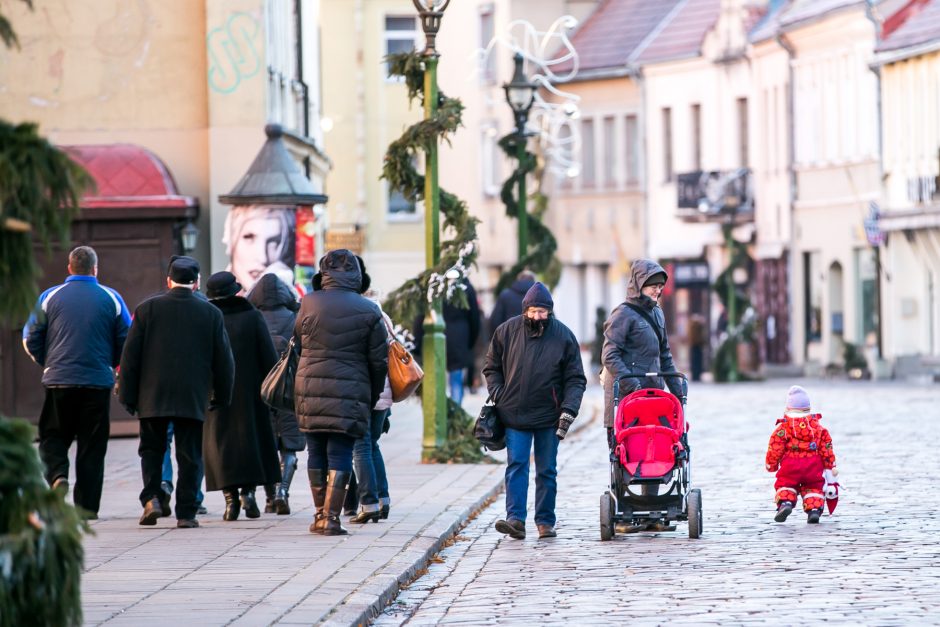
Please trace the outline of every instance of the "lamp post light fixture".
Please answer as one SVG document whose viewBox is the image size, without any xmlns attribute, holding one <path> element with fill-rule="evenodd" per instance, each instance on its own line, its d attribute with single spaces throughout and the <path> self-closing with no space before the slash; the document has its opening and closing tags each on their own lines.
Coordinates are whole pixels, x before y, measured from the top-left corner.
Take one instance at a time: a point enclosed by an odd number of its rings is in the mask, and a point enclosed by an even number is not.
<svg viewBox="0 0 940 627">
<path fill-rule="evenodd" d="M 426 315 L 423 322 L 424 334 L 422 353 L 425 376 L 422 388 L 422 403 L 424 423 L 422 445 L 422 460 L 429 461 L 435 451 L 443 447 L 447 437 L 446 357 L 445 330 L 443 314 L 443 297 L 438 295 L 426 306 Z M 435 46 L 442 16 L 451 0 L 412 0 L 420 16 L 426 39 L 426 46 L 424 52 L 424 120 L 432 119 L 436 115 L 438 103 L 437 67 L 439 56 Z M 438 168 L 438 147 L 436 142 L 426 151 L 424 200 L 425 208 L 425 235 L 426 265 L 430 269 L 440 263 L 440 196 Z"/>
<path fill-rule="evenodd" d="M 189 255 L 196 249 L 198 238 L 200 231 L 192 221 L 188 221 L 182 228 L 180 231 L 180 236 L 183 252 L 184 254 Z"/>
<path fill-rule="evenodd" d="M 506 100 L 513 112 L 515 123 L 515 135 L 514 140 L 517 158 L 521 167 L 526 154 L 526 144 L 528 135 L 525 129 L 534 100 L 537 87 L 535 83 L 529 81 L 525 74 L 524 67 L 524 58 L 522 54 L 517 52 L 514 56 L 514 73 L 510 82 L 503 85 Z M 523 173 L 518 183 L 518 259 L 521 260 L 527 255 L 528 243 L 526 175 Z"/>
</svg>

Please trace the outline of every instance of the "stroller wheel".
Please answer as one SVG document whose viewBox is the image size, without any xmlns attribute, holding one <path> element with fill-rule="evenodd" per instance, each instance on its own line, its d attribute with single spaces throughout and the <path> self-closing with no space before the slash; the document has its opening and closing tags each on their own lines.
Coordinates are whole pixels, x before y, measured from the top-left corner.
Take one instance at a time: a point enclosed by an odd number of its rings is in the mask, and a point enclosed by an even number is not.
<svg viewBox="0 0 940 627">
<path fill-rule="evenodd" d="M 698 539 L 702 531 L 702 502 L 701 491 L 698 489 L 692 489 L 689 493 L 686 500 L 689 529 L 689 537 L 693 539 Z"/>
<path fill-rule="evenodd" d="M 615 536 L 615 529 L 613 517 L 614 515 L 614 504 L 612 495 L 607 491 L 601 496 L 600 503 L 600 535 L 602 541 L 609 541 Z"/>
</svg>

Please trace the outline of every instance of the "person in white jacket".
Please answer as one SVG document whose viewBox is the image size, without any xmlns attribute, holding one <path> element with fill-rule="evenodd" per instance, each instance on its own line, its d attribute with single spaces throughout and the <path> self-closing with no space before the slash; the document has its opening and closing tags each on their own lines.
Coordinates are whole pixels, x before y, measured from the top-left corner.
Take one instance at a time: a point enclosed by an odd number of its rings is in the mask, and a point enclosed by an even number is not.
<svg viewBox="0 0 940 627">
<path fill-rule="evenodd" d="M 390 507 L 389 487 L 383 458 L 378 442 L 382 434 L 388 430 L 388 419 L 393 401 L 389 380 L 386 376 L 384 389 L 371 414 L 370 427 L 366 435 L 355 442 L 353 453 L 353 462 L 357 480 L 360 510 L 348 521 L 353 524 L 362 524 L 388 518 Z M 394 336 L 392 332 L 394 325 L 388 315 L 383 310 L 382 314 L 389 332 L 389 342 Z M 379 304 L 375 290 L 368 290 L 364 295 Z"/>
</svg>

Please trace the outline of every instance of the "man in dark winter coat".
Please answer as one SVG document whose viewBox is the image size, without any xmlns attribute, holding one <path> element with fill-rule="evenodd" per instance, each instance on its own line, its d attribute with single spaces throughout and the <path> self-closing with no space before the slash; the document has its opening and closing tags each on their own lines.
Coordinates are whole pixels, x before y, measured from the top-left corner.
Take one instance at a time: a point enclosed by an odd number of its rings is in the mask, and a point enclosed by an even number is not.
<svg viewBox="0 0 940 627">
<path fill-rule="evenodd" d="M 221 309 L 235 364 L 232 403 L 226 407 L 210 408 L 205 421 L 203 436 L 203 450 L 207 491 L 222 490 L 227 505 L 222 519 L 229 521 L 237 520 L 241 506 L 248 518 L 257 518 L 261 515 L 255 499 L 256 486 L 276 482 L 280 475 L 275 440 L 268 409 L 260 395 L 261 384 L 278 359 L 263 316 L 243 297 L 236 295 L 243 289 L 231 272 L 221 271 L 212 275 L 207 282 L 207 296 L 212 304 Z"/>
<path fill-rule="evenodd" d="M 234 363 L 221 312 L 214 306 L 194 294 L 199 285 L 199 263 L 190 257 L 173 256 L 170 261 L 167 280 L 168 292 L 145 301 L 137 307 L 121 359 L 119 399 L 130 413 L 140 415 L 140 454 L 144 486 L 139 497 L 144 509 L 140 525 L 155 525 L 158 517 L 170 515 L 168 497 L 161 487 L 163 459 L 167 444 L 167 425 L 173 421 L 179 472 L 176 493 L 177 526 L 183 528 L 199 527 L 196 520 L 199 467 L 202 459 L 202 430 L 207 405 L 218 407 L 229 405 L 232 395 Z"/>
<path fill-rule="evenodd" d="M 273 274 L 269 273 L 263 275 L 247 295 L 247 299 L 261 312 L 273 341 L 276 352 L 280 355 L 285 351 L 293 332 L 297 312 L 300 306 L 290 286 Z M 278 485 L 266 484 L 266 513 L 275 512 L 280 515 L 290 514 L 289 497 L 289 490 L 297 465 L 297 453 L 306 447 L 306 439 L 299 430 L 295 414 L 270 408 L 273 429 L 281 459 L 281 477 Z"/>
<path fill-rule="evenodd" d="M 504 322 L 522 313 L 522 302 L 525 295 L 535 282 L 535 276 L 531 271 L 523 270 L 517 276 L 515 281 L 511 286 L 506 288 L 499 294 L 489 320 L 489 327 L 491 335 Z"/>
<path fill-rule="evenodd" d="M 130 316 L 123 300 L 116 291 L 97 282 L 98 265 L 96 252 L 90 247 L 80 246 L 70 252 L 68 264 L 69 275 L 64 284 L 46 290 L 40 297 L 23 330 L 24 346 L 31 358 L 43 368 L 42 382 L 47 391 L 39 422 L 39 452 L 46 469 L 46 479 L 51 486 L 67 492 L 69 469 L 68 451 L 73 440 L 77 440 L 76 467 L 76 484 L 73 496 L 74 504 L 82 508 L 84 516 L 95 519 L 99 508 L 109 434 L 110 395 L 114 382 L 113 367 L 117 367 L 130 322 Z"/>
<path fill-rule="evenodd" d="M 536 504 L 535 520 L 540 538 L 555 537 L 555 503 L 557 488 L 557 448 L 579 411 L 586 384 L 578 343 L 573 333 L 552 315 L 553 303 L 550 293 L 542 283 L 535 283 L 524 296 L 522 316 L 512 318 L 497 328 L 490 345 L 483 370 L 490 396 L 494 400 L 498 416 L 506 428 L 507 465 L 505 480 L 507 518 L 496 523 L 497 530 L 519 540 L 525 538 L 525 526 L 530 454 L 533 448 L 536 466 Z"/>
<path fill-rule="evenodd" d="M 360 294 L 363 282 L 362 269 L 355 255 L 348 250 L 338 249 L 327 253 L 320 261 L 319 272 L 314 281 L 320 288 L 303 297 L 295 326 L 295 340 L 300 345 L 300 356 L 295 386 L 295 409 L 301 431 L 305 432 L 308 444 L 308 476 L 317 513 L 309 531 L 326 535 L 346 534 L 339 520 L 351 473 L 354 441 L 369 433 L 371 413 L 384 388 L 388 365 L 387 333 L 384 320 L 378 306 Z"/>
<path fill-rule="evenodd" d="M 612 430 L 614 418 L 614 383 L 619 381 L 619 399 L 641 388 L 663 388 L 664 377 L 644 377 L 647 372 L 674 372 L 675 368 L 666 333 L 664 314 L 658 304 L 664 286 L 668 278 L 664 269 L 652 260 L 640 259 L 633 262 L 626 301 L 615 308 L 605 324 L 602 359 L 605 370 L 604 380 L 605 394 L 605 427 Z M 666 377 L 665 382 L 671 392 L 684 401 L 685 394 L 683 381 L 676 377 Z"/>
</svg>

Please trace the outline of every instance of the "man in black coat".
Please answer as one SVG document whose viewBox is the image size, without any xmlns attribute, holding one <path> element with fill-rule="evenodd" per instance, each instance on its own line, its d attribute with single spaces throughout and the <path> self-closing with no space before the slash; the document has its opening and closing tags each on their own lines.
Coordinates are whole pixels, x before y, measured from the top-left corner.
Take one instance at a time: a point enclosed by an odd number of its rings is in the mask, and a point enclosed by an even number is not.
<svg viewBox="0 0 940 627">
<path fill-rule="evenodd" d="M 174 425 L 179 472 L 176 505 L 177 526 L 182 528 L 199 527 L 196 521 L 199 468 L 202 458 L 202 430 L 207 405 L 226 406 L 231 402 L 234 374 L 234 361 L 220 310 L 194 294 L 199 285 L 199 264 L 190 257 L 173 256 L 170 262 L 167 281 L 169 292 L 145 301 L 137 306 L 121 359 L 119 399 L 128 411 L 140 417 L 140 437 L 139 452 L 144 485 L 139 497 L 144 509 L 140 525 L 155 525 L 158 517 L 170 515 L 168 497 L 161 487 L 163 457 L 167 446 L 167 426 L 171 420 Z"/>
<path fill-rule="evenodd" d="M 536 504 L 535 520 L 540 538 L 555 537 L 555 502 L 557 490 L 557 449 L 579 411 L 586 385 L 579 345 L 573 333 L 552 315 L 553 301 L 547 288 L 541 283 L 534 283 L 523 300 L 523 314 L 509 320 L 496 329 L 490 345 L 483 370 L 490 396 L 494 400 L 497 413 L 506 430 L 507 467 L 505 476 L 507 518 L 496 522 L 496 529 L 517 539 L 524 539 L 530 455 L 533 448 L 536 466 Z"/>
</svg>

